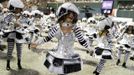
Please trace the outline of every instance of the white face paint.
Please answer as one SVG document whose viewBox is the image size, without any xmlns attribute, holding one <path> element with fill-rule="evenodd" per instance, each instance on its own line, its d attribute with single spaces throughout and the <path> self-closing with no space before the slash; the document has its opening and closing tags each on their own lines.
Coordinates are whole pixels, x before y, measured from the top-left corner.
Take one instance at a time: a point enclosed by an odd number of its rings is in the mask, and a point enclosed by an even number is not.
<svg viewBox="0 0 134 75">
<path fill-rule="evenodd" d="M 18 13 L 17 12 L 16 16 L 20 16 L 22 14 Z"/>
<path fill-rule="evenodd" d="M 61 25 L 64 27 L 72 27 L 73 25 L 73 24 L 65 22 Z"/>
</svg>

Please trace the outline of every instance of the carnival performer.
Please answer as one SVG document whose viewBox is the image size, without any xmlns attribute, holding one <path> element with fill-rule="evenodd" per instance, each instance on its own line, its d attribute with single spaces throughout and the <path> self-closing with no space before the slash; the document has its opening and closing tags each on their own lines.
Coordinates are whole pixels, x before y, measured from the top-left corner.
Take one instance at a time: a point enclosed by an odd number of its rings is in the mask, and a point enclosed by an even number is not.
<svg viewBox="0 0 134 75">
<path fill-rule="evenodd" d="M 46 62 L 45 60 L 44 65 L 48 68 L 50 72 L 53 72 L 59 75 L 62 75 L 74 72 L 80 71 L 82 67 L 82 61 L 79 55 L 80 54 L 74 53 L 74 48 L 73 48 L 75 40 L 75 37 L 77 37 L 80 44 L 86 48 L 89 48 L 89 46 L 87 42 L 83 37 L 83 33 L 82 35 L 81 31 L 79 27 L 77 27 L 76 23 L 78 19 L 79 11 L 77 7 L 72 3 L 67 2 L 67 3 L 62 4 L 58 9 L 56 14 L 58 19 L 58 20 L 57 24 L 59 25 L 55 25 L 49 30 L 51 30 L 48 34 L 48 36 L 41 39 L 38 39 L 35 44 L 34 42 L 31 46 L 31 47 L 35 47 L 40 44 L 50 41 L 53 37 L 56 37 L 58 40 L 58 46 L 54 49 L 50 51 L 49 50 L 46 56 Z"/>
<path fill-rule="evenodd" d="M 111 29 L 112 23 L 112 17 L 108 16 L 106 16 L 106 18 L 98 23 L 97 25 L 98 31 L 97 39 L 96 40 L 98 43 L 97 47 L 95 47 L 94 55 L 96 59 L 97 58 L 101 60 L 100 61 L 95 70 L 93 73 L 93 74 L 98 75 L 99 75 L 103 68 L 105 63 L 106 63 L 106 60 L 111 59 L 112 59 L 112 52 L 111 48 L 112 42 L 111 44 L 112 40 L 111 38 L 112 36 L 109 32 L 110 27 Z"/>
<path fill-rule="evenodd" d="M 17 66 L 18 64 L 18 69 L 22 69 L 21 62 L 22 47 L 23 39 L 22 34 L 23 36 L 23 31 L 20 21 L 20 16 L 24 6 L 23 2 L 20 0 L 9 0 L 8 6 L 10 11 L 10 12 L 4 19 L 4 20 L 6 24 L 4 35 L 4 36 L 2 37 L 7 38 L 7 44 L 8 48 L 7 53 L 7 60 L 6 69 L 9 70 L 11 69 L 10 65 L 10 61 L 12 57 L 12 53 L 14 48 L 14 44 L 16 44 L 17 53 L 18 61 Z"/>
<path fill-rule="evenodd" d="M 125 30 L 122 34 L 121 32 L 121 36 L 117 39 L 119 45 L 120 44 L 119 48 L 118 46 L 118 59 L 116 63 L 116 65 L 119 65 L 121 62 L 121 55 L 124 51 L 125 55 L 124 60 L 122 66 L 122 67 L 127 68 L 126 64 L 129 58 L 130 53 L 133 47 L 134 41 L 133 43 L 134 35 L 134 28 L 133 24 L 130 24 L 129 22 L 125 25 L 127 25 L 124 30 Z"/>
</svg>

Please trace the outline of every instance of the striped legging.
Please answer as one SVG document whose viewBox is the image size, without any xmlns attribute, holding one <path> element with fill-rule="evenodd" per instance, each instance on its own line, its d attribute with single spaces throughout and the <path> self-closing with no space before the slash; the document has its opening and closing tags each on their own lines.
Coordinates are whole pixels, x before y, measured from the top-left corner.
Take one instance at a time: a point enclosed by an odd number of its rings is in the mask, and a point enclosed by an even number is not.
<svg viewBox="0 0 134 75">
<path fill-rule="evenodd" d="M 102 68 L 103 68 L 106 61 L 105 59 L 100 59 L 100 61 L 96 68 L 96 70 L 99 74 L 101 72 Z"/>
<path fill-rule="evenodd" d="M 125 50 L 125 55 L 124 60 L 125 64 L 128 60 L 130 53 L 130 51 Z M 121 59 L 121 55 L 123 51 L 124 50 L 120 49 L 118 51 L 118 59 L 120 60 Z"/>
<path fill-rule="evenodd" d="M 16 44 L 17 55 L 18 59 L 21 59 L 22 48 L 22 44 L 20 43 L 15 43 L 13 40 L 12 42 L 8 42 L 8 48 L 7 55 L 7 59 L 10 60 L 12 56 L 12 53 L 14 48 L 14 44 Z"/>
</svg>

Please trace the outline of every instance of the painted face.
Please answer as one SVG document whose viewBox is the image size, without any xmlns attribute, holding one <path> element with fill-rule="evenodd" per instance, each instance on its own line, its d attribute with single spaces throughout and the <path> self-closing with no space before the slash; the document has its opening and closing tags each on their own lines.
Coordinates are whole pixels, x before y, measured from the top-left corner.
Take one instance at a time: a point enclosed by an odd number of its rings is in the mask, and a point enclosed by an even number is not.
<svg viewBox="0 0 134 75">
<path fill-rule="evenodd" d="M 64 34 L 69 33 L 72 31 L 73 23 L 73 18 L 74 20 L 73 13 L 70 13 L 65 16 L 65 20 L 62 24 L 61 22 L 61 30 L 62 30 Z"/>
<path fill-rule="evenodd" d="M 15 13 L 18 14 L 16 13 L 21 13 L 22 11 L 22 9 L 20 8 L 15 8 Z"/>
<path fill-rule="evenodd" d="M 21 15 L 22 9 L 18 8 L 15 8 L 15 14 L 17 18 L 18 16 L 18 19 Z"/>
<path fill-rule="evenodd" d="M 133 32 L 133 26 L 129 26 L 127 30 L 128 35 L 129 34 L 132 34 Z"/>
<path fill-rule="evenodd" d="M 74 19 L 74 14 L 71 12 L 69 12 L 66 16 L 66 22 L 68 22 L 72 23 Z"/>
<path fill-rule="evenodd" d="M 64 34 L 72 32 L 72 29 L 74 25 L 73 22 L 76 16 L 77 18 L 77 16 L 74 12 L 70 11 L 69 11 L 68 12 L 67 16 L 66 14 L 64 20 L 61 24 L 61 31 L 62 29 L 63 33 L 66 33 Z"/>
<path fill-rule="evenodd" d="M 63 27 L 72 27 L 73 26 L 74 14 L 73 12 L 69 12 L 65 17 L 65 20 L 62 24 Z"/>
</svg>

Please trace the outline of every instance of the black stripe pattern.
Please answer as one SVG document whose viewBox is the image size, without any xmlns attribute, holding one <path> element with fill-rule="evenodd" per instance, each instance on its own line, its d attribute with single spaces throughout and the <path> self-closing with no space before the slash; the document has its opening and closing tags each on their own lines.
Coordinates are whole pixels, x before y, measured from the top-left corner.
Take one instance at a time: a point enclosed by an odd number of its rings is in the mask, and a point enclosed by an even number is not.
<svg viewBox="0 0 134 75">
<path fill-rule="evenodd" d="M 58 30 L 59 29 L 55 26 L 53 27 L 52 27 L 48 33 L 48 36 L 39 38 L 40 39 L 36 40 L 36 44 L 39 44 L 37 45 L 42 44 L 51 40 L 55 35 Z"/>
<path fill-rule="evenodd" d="M 85 40 L 81 31 L 80 27 L 75 27 L 74 30 L 75 35 L 78 39 L 79 43 L 86 48 L 88 48 L 88 44 L 86 40 Z"/>
<path fill-rule="evenodd" d="M 51 40 L 54 36 L 58 30 L 59 29 L 55 26 L 51 28 L 48 34 L 49 35 L 44 38 L 44 42 L 47 42 Z"/>
</svg>

